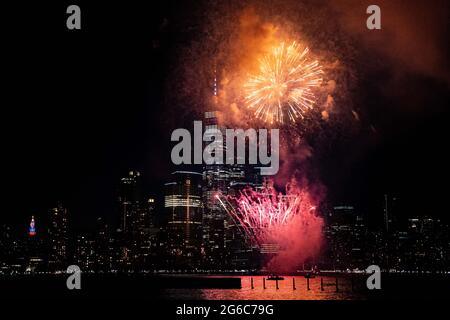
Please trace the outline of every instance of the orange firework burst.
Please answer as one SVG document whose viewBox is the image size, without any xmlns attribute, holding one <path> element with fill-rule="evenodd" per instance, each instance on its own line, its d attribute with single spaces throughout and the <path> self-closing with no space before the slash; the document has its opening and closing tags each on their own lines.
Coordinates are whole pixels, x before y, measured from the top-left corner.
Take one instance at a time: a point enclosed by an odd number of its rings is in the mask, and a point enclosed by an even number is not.
<svg viewBox="0 0 450 320">
<path fill-rule="evenodd" d="M 283 123 L 286 115 L 291 122 L 295 122 L 299 118 L 304 118 L 304 114 L 314 106 L 315 98 L 312 89 L 321 85 L 322 80 L 321 76 L 323 72 L 317 60 L 311 62 L 308 58 L 309 49 L 307 47 L 301 50 L 298 44 L 294 41 L 292 44 L 288 45 L 283 42 L 278 46 L 273 48 L 270 54 L 268 54 L 259 61 L 259 73 L 250 76 L 244 85 L 245 99 L 248 107 L 255 110 L 255 116 L 263 121 L 271 123 L 276 122 Z"/>
</svg>

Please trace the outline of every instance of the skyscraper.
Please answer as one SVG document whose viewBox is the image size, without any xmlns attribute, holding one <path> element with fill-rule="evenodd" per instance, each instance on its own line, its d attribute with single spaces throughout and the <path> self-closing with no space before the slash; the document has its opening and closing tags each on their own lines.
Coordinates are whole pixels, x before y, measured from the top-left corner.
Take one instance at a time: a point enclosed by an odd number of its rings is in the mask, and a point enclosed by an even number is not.
<svg viewBox="0 0 450 320">
<path fill-rule="evenodd" d="M 67 217 L 67 209 L 63 207 L 60 202 L 55 208 L 51 209 L 50 214 L 50 225 L 48 234 L 49 240 L 49 253 L 48 262 L 50 270 L 62 270 L 66 269 L 68 242 Z"/>
<path fill-rule="evenodd" d="M 152 245 L 156 245 L 156 237 L 159 229 L 155 228 L 154 213 L 155 215 L 155 199 L 151 197 L 144 202 L 142 207 L 138 211 L 138 213 L 134 228 L 133 237 L 135 248 L 135 260 L 136 266 L 141 270 L 147 270 L 152 268 L 151 254 L 152 252 Z"/>
<path fill-rule="evenodd" d="M 13 244 L 12 246 L 13 241 L 11 233 L 11 229 L 9 226 L 5 225 L 0 225 L 0 272 L 5 271 L 3 270 L 8 270 L 11 264 L 13 256 Z"/>
<path fill-rule="evenodd" d="M 114 262 L 113 256 L 110 247 L 110 241 L 111 237 L 109 225 L 105 222 L 102 217 L 97 218 L 96 227 L 94 238 L 94 244 L 95 244 L 92 248 L 94 253 L 95 253 L 93 261 L 94 261 L 94 268 L 98 271 L 108 271 L 112 269 Z M 86 241 L 86 245 L 90 245 L 88 241 Z M 86 251 L 89 252 L 89 250 Z"/>
<path fill-rule="evenodd" d="M 127 176 L 121 178 L 118 197 L 120 218 L 120 226 L 118 230 L 118 240 L 121 245 L 121 256 L 120 260 L 122 269 L 130 269 L 136 260 L 137 256 L 137 251 L 136 236 L 138 232 L 137 229 L 137 221 L 138 221 L 141 208 L 141 200 L 142 194 L 140 176 L 140 171 L 129 171 Z"/>
<path fill-rule="evenodd" d="M 245 241 L 239 228 L 220 203 L 215 195 L 226 197 L 232 193 L 236 193 L 242 187 L 256 186 L 259 181 L 260 176 L 256 173 L 254 165 L 238 164 L 238 160 L 245 163 L 245 159 L 240 159 L 234 149 L 234 155 L 233 164 L 225 164 L 217 163 L 204 165 L 203 172 L 203 200 L 204 204 L 203 229 L 203 243 L 205 254 L 204 264 L 206 268 L 216 269 L 245 268 L 248 261 L 248 253 L 252 249 L 247 247 Z M 221 131 L 223 136 L 225 136 L 226 127 L 219 125 L 218 111 L 209 111 L 205 113 L 205 130 L 212 129 L 217 129 Z M 224 160 L 226 157 L 227 145 L 227 141 L 224 141 L 223 146 Z M 248 155 L 248 145 L 246 145 L 246 152 Z M 217 86 L 215 86 L 215 92 L 217 92 Z"/>
<path fill-rule="evenodd" d="M 26 272 L 33 272 L 38 271 L 42 268 L 44 263 L 43 254 L 43 244 L 41 236 L 41 231 L 39 234 L 37 231 L 36 223 L 34 215 L 32 216 L 28 227 L 26 241 L 25 240 L 26 246 L 25 260 L 26 262 Z"/>
<path fill-rule="evenodd" d="M 355 227 L 357 220 L 357 216 L 354 205 L 340 205 L 339 206 L 335 206 L 327 213 L 327 226 L 325 230 L 325 234 L 330 252 L 327 253 L 334 269 L 338 269 L 345 268 L 352 265 L 352 251 Z"/>
<path fill-rule="evenodd" d="M 97 272 L 98 268 L 96 266 L 97 263 L 95 251 L 95 242 L 92 238 L 87 235 L 77 235 L 75 239 L 74 262 L 80 267 L 82 271 L 86 272 L 96 270 Z"/>
<path fill-rule="evenodd" d="M 36 235 L 36 231 L 35 224 L 34 216 L 32 216 L 31 219 L 29 229 L 29 236 L 34 236 Z"/>
<path fill-rule="evenodd" d="M 384 215 L 383 219 L 384 225 L 384 231 L 388 234 L 392 234 L 399 226 L 397 219 L 401 212 L 403 208 L 401 206 L 401 200 L 396 196 L 392 196 L 385 194 L 384 197 L 384 203 L 383 207 Z"/>
<path fill-rule="evenodd" d="M 167 217 L 167 232 L 168 236 L 167 243 L 168 250 L 170 254 L 172 266 L 187 269 L 194 269 L 200 266 L 200 259 L 202 239 L 202 203 L 201 192 L 202 194 L 201 181 L 202 176 L 200 173 L 187 171 L 177 171 L 172 173 L 171 177 L 171 181 L 165 184 L 165 203 L 164 205 Z"/>
<path fill-rule="evenodd" d="M 120 227 L 124 234 L 131 234 L 133 227 L 133 223 L 137 218 L 140 207 L 141 196 L 140 183 L 140 171 L 129 171 L 126 177 L 121 178 L 119 194 L 119 203 L 120 207 L 121 219 Z"/>
<path fill-rule="evenodd" d="M 204 263 L 207 268 L 222 268 L 228 263 L 227 240 L 227 214 L 218 201 L 215 195 L 226 196 L 228 193 L 228 189 L 230 181 L 230 165 L 214 163 L 204 165 L 203 172 L 203 200 L 204 204 L 203 229 L 203 243 L 205 254 L 205 259 Z M 217 115 L 217 111 L 210 111 L 205 113 L 205 131 L 209 129 L 218 129 L 224 134 L 226 128 L 219 127 Z M 226 147 L 226 141 L 224 141 L 224 149 L 220 150 L 225 153 Z"/>
</svg>

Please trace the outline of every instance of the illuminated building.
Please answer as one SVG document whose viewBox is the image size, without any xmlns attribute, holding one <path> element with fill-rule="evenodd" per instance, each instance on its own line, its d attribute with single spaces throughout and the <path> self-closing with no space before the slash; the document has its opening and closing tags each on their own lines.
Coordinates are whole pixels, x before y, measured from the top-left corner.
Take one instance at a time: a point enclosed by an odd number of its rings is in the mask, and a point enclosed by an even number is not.
<svg viewBox="0 0 450 320">
<path fill-rule="evenodd" d="M 245 187 L 257 187 L 261 182 L 261 177 L 257 166 L 248 164 L 239 164 L 238 162 L 245 163 L 245 159 L 238 159 L 237 152 L 233 152 L 235 158 L 232 164 L 205 164 L 203 168 L 203 201 L 204 205 L 203 218 L 203 235 L 204 259 L 204 267 L 210 269 L 246 269 L 249 265 L 249 257 L 252 249 L 244 238 L 240 228 L 219 202 L 216 196 L 226 197 L 230 194 L 237 193 Z M 212 129 L 219 129 L 224 136 L 226 128 L 219 125 L 218 115 L 218 111 L 207 111 L 204 118 L 205 130 Z M 222 151 L 226 154 L 227 146 L 226 141 L 224 141 Z M 217 80 L 215 77 L 214 86 L 214 92 L 217 93 Z M 246 143 L 246 154 L 248 154 L 248 146 Z"/>
<path fill-rule="evenodd" d="M 121 218 L 121 230 L 126 234 L 130 234 L 132 231 L 133 223 L 137 216 L 140 208 L 140 199 L 141 195 L 140 184 L 140 171 L 130 171 L 126 177 L 121 178 L 119 194 L 119 199 Z"/>
<path fill-rule="evenodd" d="M 384 216 L 384 231 L 388 234 L 392 234 L 392 232 L 397 226 L 398 228 L 397 222 L 396 220 L 400 210 L 401 210 L 400 205 L 399 199 L 396 197 L 390 196 L 386 194 L 384 196 L 384 206 L 383 210 Z"/>
<path fill-rule="evenodd" d="M 364 255 L 366 251 L 362 239 L 365 235 L 366 229 L 362 216 L 357 214 L 354 206 L 348 205 L 339 205 L 332 208 L 326 217 L 327 223 L 325 230 L 325 234 L 330 252 L 328 254 L 331 258 L 333 264 L 331 268 L 344 270 L 347 268 L 364 267 Z"/>
<path fill-rule="evenodd" d="M 94 249 L 95 245 L 94 241 L 86 235 L 77 235 L 75 239 L 75 249 L 74 256 L 76 264 L 84 271 L 90 271 L 95 270 L 96 259 L 96 255 Z"/>
<path fill-rule="evenodd" d="M 102 218 L 98 218 L 96 224 L 95 234 L 94 241 L 95 239 L 93 248 L 95 255 L 93 259 L 94 261 L 94 267 L 96 271 L 108 271 L 112 269 L 114 260 L 114 256 L 110 247 L 110 238 L 111 236 L 109 227 Z"/>
<path fill-rule="evenodd" d="M 35 219 L 32 215 L 28 229 L 26 243 L 26 254 L 25 252 L 26 260 L 26 266 L 25 272 L 32 273 L 42 270 L 44 262 L 43 255 L 43 245 L 41 237 L 38 236 Z"/>
<path fill-rule="evenodd" d="M 142 208 L 138 212 L 137 218 L 135 222 L 133 235 L 133 239 L 135 247 L 135 261 L 137 268 L 147 270 L 152 268 L 152 263 L 153 263 L 151 255 L 155 248 L 156 244 L 156 237 L 159 230 L 155 226 L 154 216 L 156 203 L 154 197 L 149 197 Z"/>
<path fill-rule="evenodd" d="M 50 270 L 62 270 L 66 269 L 68 242 L 67 217 L 67 209 L 65 208 L 59 203 L 57 207 L 51 209 L 50 214 L 50 226 L 48 231 L 49 245 L 50 245 L 48 262 Z"/>
<path fill-rule="evenodd" d="M 126 177 L 121 178 L 118 197 L 120 218 L 120 227 L 118 231 L 118 240 L 121 244 L 120 253 L 121 251 L 121 256 L 119 260 L 123 269 L 129 269 L 133 268 L 136 262 L 138 253 L 136 240 L 137 236 L 138 221 L 141 209 L 141 198 L 142 194 L 140 172 L 131 170 Z"/>
<path fill-rule="evenodd" d="M 0 274 L 6 274 L 12 272 L 22 273 L 25 269 L 26 262 L 28 264 L 27 257 L 26 246 L 29 236 L 28 234 L 26 237 L 27 242 L 23 237 L 18 237 L 9 225 L 4 225 L 4 224 L 0 226 Z"/>
<path fill-rule="evenodd" d="M 14 254 L 13 247 L 14 249 L 10 226 L 5 225 L 1 225 L 0 228 L 0 273 L 8 272 L 13 261 Z"/>
<path fill-rule="evenodd" d="M 223 196 L 227 195 L 230 181 L 231 169 L 230 165 L 214 163 L 210 165 L 206 164 L 203 169 L 203 196 L 204 208 L 203 223 L 204 227 L 203 232 L 203 245 L 205 254 L 204 259 L 204 267 L 212 269 L 220 269 L 229 264 L 229 248 L 227 248 L 229 241 L 228 232 L 229 224 L 227 223 L 228 215 L 215 196 L 219 194 Z M 225 128 L 219 127 L 217 115 L 217 111 L 209 111 L 205 113 L 205 131 L 209 129 L 219 129 L 224 134 Z M 226 153 L 226 141 L 224 141 L 222 153 Z"/>
<path fill-rule="evenodd" d="M 29 236 L 34 236 L 36 235 L 36 231 L 35 224 L 34 216 L 32 216 L 31 219 L 29 229 L 29 233 L 28 231 Z"/>
<path fill-rule="evenodd" d="M 167 247 L 171 260 L 173 266 L 189 269 L 193 269 L 199 267 L 202 239 L 202 214 L 201 183 L 202 176 L 200 173 L 187 171 L 177 171 L 172 173 L 171 178 L 171 182 L 165 184 L 165 201 L 164 205 L 167 218 Z"/>
</svg>

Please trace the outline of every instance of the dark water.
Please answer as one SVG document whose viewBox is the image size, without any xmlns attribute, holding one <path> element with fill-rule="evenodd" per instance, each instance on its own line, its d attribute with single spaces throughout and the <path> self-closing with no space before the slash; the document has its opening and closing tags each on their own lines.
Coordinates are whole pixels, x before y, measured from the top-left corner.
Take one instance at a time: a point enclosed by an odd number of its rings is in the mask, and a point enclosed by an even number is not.
<svg viewBox="0 0 450 320">
<path fill-rule="evenodd" d="M 263 276 L 239 276 L 241 279 L 242 289 L 163 289 L 162 294 L 166 299 L 207 300 L 358 300 L 367 298 L 362 292 L 355 292 L 355 288 L 352 289 L 351 280 L 346 278 L 338 278 L 338 291 L 336 291 L 336 281 L 334 277 L 322 277 L 324 285 L 322 292 L 321 287 L 321 281 L 320 277 L 312 278 L 309 283 L 310 290 L 307 289 L 307 278 L 298 276 L 285 276 L 283 280 L 278 281 L 278 289 L 276 289 L 276 281 L 265 281 L 266 285 L 266 289 L 263 288 Z M 293 289 L 293 279 L 295 279 L 295 284 L 296 290 Z M 253 277 L 253 290 L 251 287 L 251 280 Z"/>
<path fill-rule="evenodd" d="M 160 294 L 166 299 L 181 300 L 185 299 L 204 300 L 450 300 L 450 275 L 405 274 L 381 274 L 381 290 L 368 290 L 366 283 L 367 276 L 361 275 L 340 274 L 336 276 L 326 276 L 322 275 L 309 280 L 309 291 L 307 287 L 307 279 L 301 276 L 284 276 L 284 280 L 278 282 L 278 291 L 275 281 L 265 281 L 267 289 L 263 288 L 263 276 L 241 276 L 242 289 L 163 289 Z M 293 279 L 294 277 L 296 290 L 293 289 Z M 323 281 L 323 291 L 321 287 L 321 277 Z M 253 277 L 253 290 L 250 282 Z M 336 277 L 339 282 L 336 290 Z"/>
<path fill-rule="evenodd" d="M 284 280 L 278 281 L 278 290 L 276 286 L 276 281 L 265 281 L 267 289 L 263 289 L 263 276 L 231 276 L 167 275 L 163 276 L 149 275 L 95 275 L 83 274 L 81 278 L 81 290 L 68 290 L 66 284 L 67 275 L 34 275 L 10 277 L 0 276 L 0 297 L 13 298 L 54 299 L 132 299 L 168 300 L 172 301 L 179 300 L 373 300 L 391 300 L 408 299 L 421 300 L 450 299 L 450 275 L 403 275 L 381 274 L 381 290 L 368 290 L 366 286 L 366 276 L 342 274 L 330 276 L 322 275 L 309 280 L 309 291 L 307 287 L 307 278 L 300 276 L 284 276 Z M 211 281 L 211 278 L 222 278 L 228 284 L 233 283 L 232 287 L 236 288 L 234 281 L 228 281 L 224 277 L 241 278 L 241 289 L 192 289 L 196 288 L 205 288 L 204 284 L 225 284 L 221 281 Z M 292 287 L 294 278 L 296 290 Z M 320 284 L 323 278 L 323 290 Z M 338 281 L 338 285 L 336 290 L 336 277 Z M 251 283 L 253 278 L 253 290 Z M 214 288 L 218 286 L 208 286 Z"/>
</svg>

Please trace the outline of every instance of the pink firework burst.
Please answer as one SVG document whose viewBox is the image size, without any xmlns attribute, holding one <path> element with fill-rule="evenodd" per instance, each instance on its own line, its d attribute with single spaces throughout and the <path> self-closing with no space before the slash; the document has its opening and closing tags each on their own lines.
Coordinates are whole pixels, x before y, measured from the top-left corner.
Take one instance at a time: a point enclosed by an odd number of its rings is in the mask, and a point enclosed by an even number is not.
<svg viewBox="0 0 450 320">
<path fill-rule="evenodd" d="M 322 219 L 316 215 L 316 208 L 307 189 L 300 189 L 297 185 L 292 183 L 287 185 L 285 194 L 276 191 L 272 183 L 268 183 L 260 190 L 256 190 L 249 188 L 240 191 L 238 196 L 223 200 L 220 196 L 216 195 L 222 205 L 253 242 L 259 245 L 265 242 L 273 242 L 283 245 L 284 234 L 294 228 L 299 231 L 299 234 L 293 236 L 299 237 L 310 231 L 311 227 L 321 227 Z"/>
</svg>

